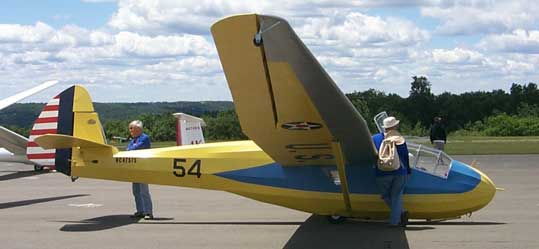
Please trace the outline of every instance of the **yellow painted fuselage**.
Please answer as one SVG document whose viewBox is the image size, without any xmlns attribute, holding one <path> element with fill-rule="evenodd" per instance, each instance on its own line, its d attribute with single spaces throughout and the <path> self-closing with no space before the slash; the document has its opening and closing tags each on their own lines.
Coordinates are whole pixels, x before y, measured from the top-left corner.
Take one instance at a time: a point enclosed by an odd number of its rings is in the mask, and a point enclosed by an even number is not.
<svg viewBox="0 0 539 249">
<path fill-rule="evenodd" d="M 284 167 L 276 163 L 252 141 L 239 141 L 187 146 L 119 152 L 114 154 L 99 148 L 79 150 L 76 146 L 72 150 L 71 175 L 75 177 L 83 177 L 132 182 L 189 187 L 226 191 L 264 202 L 321 215 L 338 215 L 350 217 L 377 218 L 387 217 L 389 210 L 380 197 L 375 185 L 374 169 L 367 165 L 347 165 L 347 178 L 350 190 L 351 209 L 346 208 L 340 186 L 331 175 L 336 166 L 292 166 Z M 447 180 L 414 170 L 405 189 L 404 208 L 410 212 L 410 218 L 439 219 L 455 217 L 478 210 L 490 202 L 495 192 L 495 187 L 487 176 L 467 165 L 455 161 Z"/>
</svg>

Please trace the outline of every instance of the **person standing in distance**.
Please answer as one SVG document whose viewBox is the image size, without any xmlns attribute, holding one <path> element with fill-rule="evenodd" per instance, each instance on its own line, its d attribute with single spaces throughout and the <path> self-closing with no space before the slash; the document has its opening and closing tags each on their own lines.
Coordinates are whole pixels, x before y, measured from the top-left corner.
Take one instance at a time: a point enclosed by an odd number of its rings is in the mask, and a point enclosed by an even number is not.
<svg viewBox="0 0 539 249">
<path fill-rule="evenodd" d="M 443 126 L 441 117 L 434 117 L 434 122 L 431 127 L 430 132 L 430 138 L 431 144 L 433 144 L 434 148 L 440 150 L 444 151 L 444 147 L 447 141 L 446 132 L 444 127 Z"/>
<path fill-rule="evenodd" d="M 130 217 L 135 218 L 144 218 L 145 220 L 149 220 L 153 219 L 153 207 L 148 184 L 142 183 L 132 183 L 132 189 L 135 201 L 136 208 L 136 212 Z M 143 123 L 139 120 L 134 120 L 129 124 L 129 128 L 130 134 L 132 138 L 129 143 L 127 147 L 127 151 L 134 150 L 145 149 L 149 149 L 151 146 L 150 138 L 147 134 L 143 133 Z"/>
<path fill-rule="evenodd" d="M 381 194 L 381 197 L 391 210 L 389 222 L 390 226 L 406 226 L 408 222 L 408 212 L 403 209 L 403 195 L 408 173 L 411 174 L 411 170 L 409 164 L 408 149 L 404 138 L 397 130 L 400 121 L 391 116 L 384 119 L 383 122 L 384 133 L 380 133 L 373 135 L 373 141 L 379 154 L 383 141 L 387 139 L 393 141 L 395 146 L 400 165 L 395 166 L 396 169 L 389 171 L 381 170 L 377 165 L 376 170 L 376 182 Z"/>
</svg>

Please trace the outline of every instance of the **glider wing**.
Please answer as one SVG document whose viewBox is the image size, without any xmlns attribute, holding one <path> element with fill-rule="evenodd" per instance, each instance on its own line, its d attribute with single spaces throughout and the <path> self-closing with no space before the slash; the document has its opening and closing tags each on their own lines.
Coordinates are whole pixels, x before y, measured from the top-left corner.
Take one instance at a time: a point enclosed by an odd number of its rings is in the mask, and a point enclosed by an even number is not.
<svg viewBox="0 0 539 249">
<path fill-rule="evenodd" d="M 276 17 L 251 14 L 230 17 L 222 20 L 212 26 L 212 32 L 234 102 L 243 132 L 277 162 L 285 166 L 318 165 L 336 165 L 337 159 L 333 144 L 339 142 L 346 165 L 372 165 L 375 160 L 375 149 L 366 122 L 298 37 L 288 23 L 283 19 Z"/>
</svg>

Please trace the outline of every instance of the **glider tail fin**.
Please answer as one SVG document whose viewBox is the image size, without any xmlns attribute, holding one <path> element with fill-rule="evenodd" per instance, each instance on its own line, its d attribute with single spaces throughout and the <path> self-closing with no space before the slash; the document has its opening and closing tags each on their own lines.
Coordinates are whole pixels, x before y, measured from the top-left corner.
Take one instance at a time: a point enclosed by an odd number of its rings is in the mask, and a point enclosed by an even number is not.
<svg viewBox="0 0 539 249">
<path fill-rule="evenodd" d="M 46 105 L 36 121 L 30 134 L 27 152 L 28 158 L 33 161 L 38 160 L 43 163 L 53 166 L 57 170 L 67 175 L 71 175 L 71 162 L 81 160 L 80 155 L 77 151 L 73 151 L 73 147 L 81 146 L 88 146 L 89 143 L 102 145 L 108 147 L 101 123 L 98 116 L 93 107 L 92 101 L 86 89 L 81 86 L 75 85 L 65 90 L 50 101 Z M 47 134 L 57 134 L 65 138 L 61 139 L 57 136 L 42 136 L 49 138 L 41 140 L 38 137 Z M 66 140 L 72 140 L 71 143 L 64 141 Z M 71 139 L 67 139 L 64 137 L 74 137 Z"/>
<path fill-rule="evenodd" d="M 173 114 L 176 119 L 176 141 L 178 146 L 183 145 L 201 144 L 205 143 L 202 127 L 206 125 L 203 119 L 183 113 L 175 113 Z"/>
</svg>

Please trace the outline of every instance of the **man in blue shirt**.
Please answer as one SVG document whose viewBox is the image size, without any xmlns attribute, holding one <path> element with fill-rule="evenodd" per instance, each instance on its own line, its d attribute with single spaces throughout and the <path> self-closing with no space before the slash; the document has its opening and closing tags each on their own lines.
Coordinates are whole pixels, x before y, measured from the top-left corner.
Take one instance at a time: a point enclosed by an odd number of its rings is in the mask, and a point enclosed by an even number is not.
<svg viewBox="0 0 539 249">
<path fill-rule="evenodd" d="M 149 190 L 148 184 L 140 183 L 132 183 L 132 189 L 135 200 L 136 208 L 136 212 L 130 217 L 135 218 L 144 218 L 145 220 L 149 220 L 153 219 L 153 211 L 152 202 Z M 147 134 L 143 133 L 143 126 L 142 122 L 138 120 L 133 120 L 129 125 L 129 130 L 132 138 L 127 146 L 127 150 L 149 149 L 151 146 L 150 138 Z"/>
<path fill-rule="evenodd" d="M 402 198 L 406 182 L 407 176 L 411 171 L 409 164 L 408 149 L 404 139 L 397 130 L 400 121 L 393 117 L 388 117 L 383 120 L 384 133 L 380 133 L 373 135 L 373 142 L 378 151 L 384 139 L 391 137 L 395 143 L 397 152 L 400 162 L 400 166 L 398 169 L 391 171 L 383 171 L 376 167 L 376 181 L 381 193 L 381 197 L 391 210 L 390 218 L 389 222 L 391 226 L 406 226 L 408 220 L 408 216 L 407 212 L 403 210 Z"/>
</svg>

